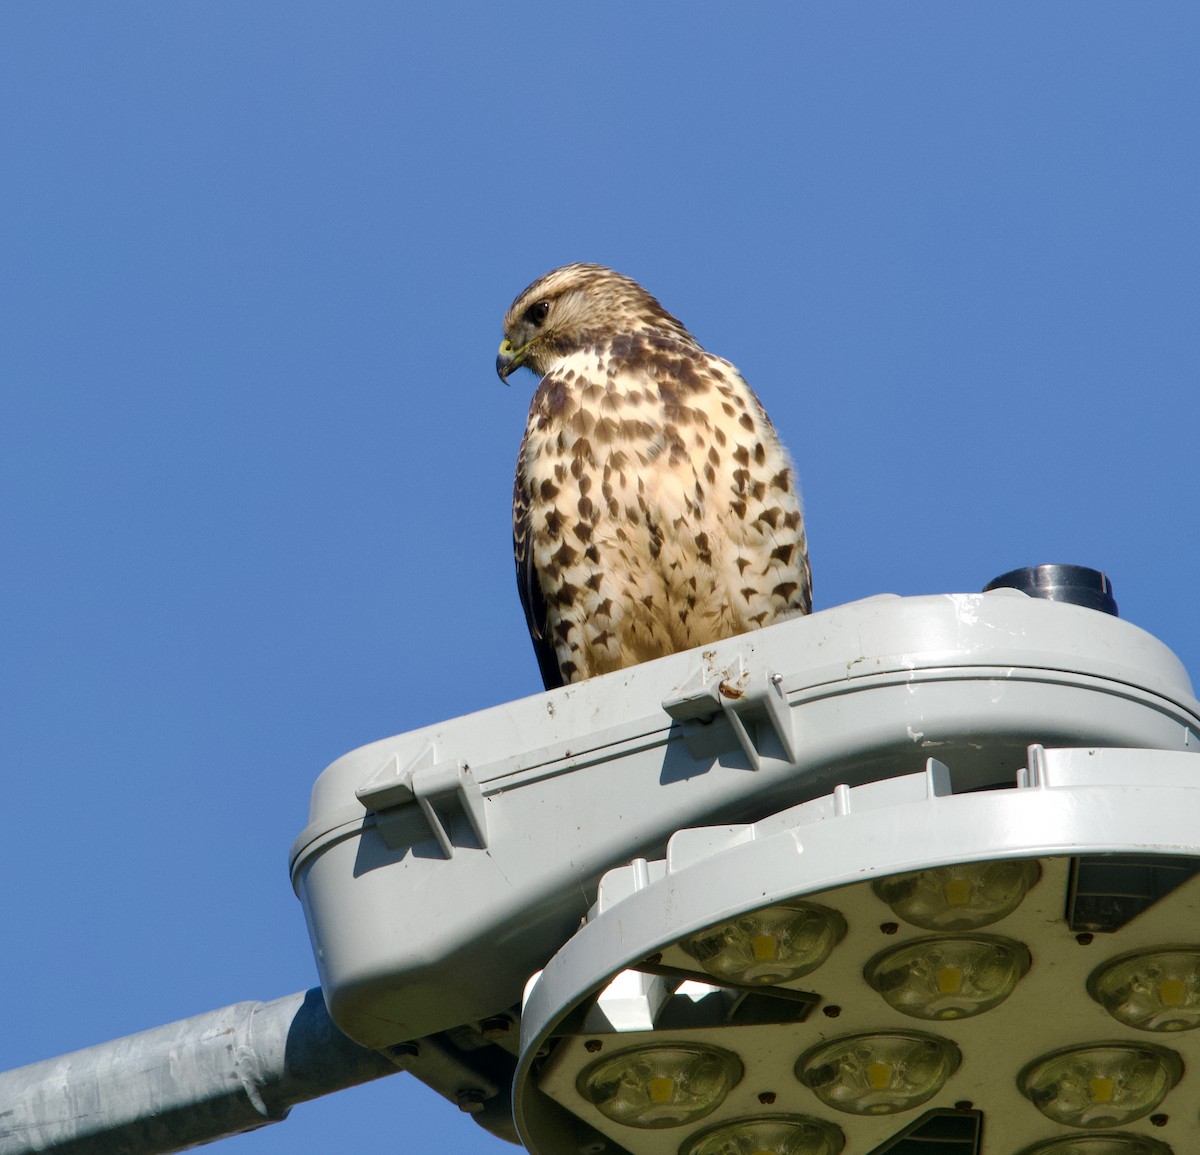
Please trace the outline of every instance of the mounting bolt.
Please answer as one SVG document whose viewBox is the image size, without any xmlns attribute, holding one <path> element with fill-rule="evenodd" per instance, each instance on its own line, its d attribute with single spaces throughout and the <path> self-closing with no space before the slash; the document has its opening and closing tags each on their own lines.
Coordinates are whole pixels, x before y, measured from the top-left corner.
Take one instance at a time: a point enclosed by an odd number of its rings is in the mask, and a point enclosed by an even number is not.
<svg viewBox="0 0 1200 1155">
<path fill-rule="evenodd" d="M 483 1091 L 478 1089 L 467 1089 L 458 1092 L 456 1099 L 459 1109 L 465 1113 L 472 1114 L 478 1114 L 484 1110 L 486 1097 Z"/>
<path fill-rule="evenodd" d="M 482 1020 L 480 1027 L 481 1035 L 490 1040 L 497 1040 L 507 1035 L 512 1027 L 512 1019 L 507 1015 L 496 1015 Z"/>
<path fill-rule="evenodd" d="M 395 1062 L 400 1063 L 407 1059 L 416 1058 L 420 1052 L 419 1045 L 415 1042 L 403 1042 L 385 1048 L 386 1055 Z"/>
</svg>

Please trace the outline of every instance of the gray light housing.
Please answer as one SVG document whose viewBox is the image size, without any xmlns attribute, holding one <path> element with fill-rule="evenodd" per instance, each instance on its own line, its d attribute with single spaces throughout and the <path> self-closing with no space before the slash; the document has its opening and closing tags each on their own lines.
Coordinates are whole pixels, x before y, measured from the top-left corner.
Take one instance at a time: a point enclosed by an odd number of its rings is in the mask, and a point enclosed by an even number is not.
<svg viewBox="0 0 1200 1155">
<path fill-rule="evenodd" d="M 291 849 L 292 880 L 304 907 L 328 1009 L 341 1030 L 365 1046 L 383 1047 L 493 1014 L 518 1002 L 524 982 L 568 940 L 595 899 L 601 874 L 637 856 L 661 857 L 669 837 L 680 828 L 759 819 L 834 789 L 921 771 L 930 755 L 949 765 L 954 791 L 1011 784 L 1029 745 L 1134 747 L 1200 752 L 1200 709 L 1182 665 L 1164 645 L 1132 624 L 1083 608 L 1000 589 L 984 594 L 870 598 L 689 652 L 377 742 L 347 754 L 325 770 L 314 787 L 309 824 Z"/>
</svg>

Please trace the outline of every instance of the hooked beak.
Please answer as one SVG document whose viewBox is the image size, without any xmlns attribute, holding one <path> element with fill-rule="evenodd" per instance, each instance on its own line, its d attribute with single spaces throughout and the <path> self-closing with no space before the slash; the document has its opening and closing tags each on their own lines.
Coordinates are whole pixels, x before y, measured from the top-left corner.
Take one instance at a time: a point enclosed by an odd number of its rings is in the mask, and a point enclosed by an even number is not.
<svg viewBox="0 0 1200 1155">
<path fill-rule="evenodd" d="M 515 349 L 507 338 L 500 345 L 496 360 L 496 371 L 501 380 L 508 384 L 507 377 L 523 364 L 527 355 L 537 338 L 528 342 L 519 349 Z"/>
<path fill-rule="evenodd" d="M 507 337 L 501 344 L 496 359 L 496 371 L 503 383 L 508 384 L 507 377 L 517 366 L 515 359 L 515 352 Z"/>
</svg>

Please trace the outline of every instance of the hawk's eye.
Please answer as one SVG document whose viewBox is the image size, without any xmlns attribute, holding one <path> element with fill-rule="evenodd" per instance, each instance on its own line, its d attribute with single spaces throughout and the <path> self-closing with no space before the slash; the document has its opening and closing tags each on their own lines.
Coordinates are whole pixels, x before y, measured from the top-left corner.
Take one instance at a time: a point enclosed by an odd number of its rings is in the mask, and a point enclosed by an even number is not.
<svg viewBox="0 0 1200 1155">
<path fill-rule="evenodd" d="M 550 302 L 542 300 L 534 304 L 527 309 L 526 314 L 529 321 L 534 325 L 539 327 L 543 324 L 550 309 Z"/>
</svg>

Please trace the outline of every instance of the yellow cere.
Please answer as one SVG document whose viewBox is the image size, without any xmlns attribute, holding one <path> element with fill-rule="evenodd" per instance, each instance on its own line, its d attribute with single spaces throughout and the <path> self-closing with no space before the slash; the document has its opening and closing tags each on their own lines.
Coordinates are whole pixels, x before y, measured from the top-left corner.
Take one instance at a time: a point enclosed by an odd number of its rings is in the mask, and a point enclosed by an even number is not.
<svg viewBox="0 0 1200 1155">
<path fill-rule="evenodd" d="M 891 1065 L 881 1062 L 872 1062 L 867 1066 L 866 1071 L 867 1080 L 871 1088 L 875 1090 L 883 1090 L 889 1086 L 891 1079 Z"/>
<path fill-rule="evenodd" d="M 1159 988 L 1159 994 L 1162 1004 L 1166 1006 L 1179 1006 L 1184 1004 L 1186 997 L 1186 990 L 1185 983 L 1179 979 L 1170 978 L 1162 981 Z"/>
<path fill-rule="evenodd" d="M 1112 1101 L 1115 1081 L 1110 1077 L 1093 1077 L 1090 1081 L 1090 1092 L 1093 1102 L 1100 1103 L 1106 1103 Z"/>
<path fill-rule="evenodd" d="M 963 879 L 948 879 L 945 884 L 945 895 L 947 903 L 953 906 L 966 904 L 970 901 L 971 893 L 971 884 L 969 880 Z"/>
<path fill-rule="evenodd" d="M 648 1096 L 653 1103 L 660 1104 L 670 1102 L 674 1088 L 674 1080 L 668 1077 L 654 1077 L 648 1080 L 647 1087 Z"/>
<path fill-rule="evenodd" d="M 943 994 L 955 994 L 960 991 L 962 983 L 962 971 L 956 967 L 942 967 L 937 972 L 937 983 L 939 992 Z"/>
<path fill-rule="evenodd" d="M 769 961 L 774 960 L 777 954 L 777 940 L 773 935 L 759 934 L 754 936 L 752 943 L 754 958 L 758 961 Z"/>
</svg>

